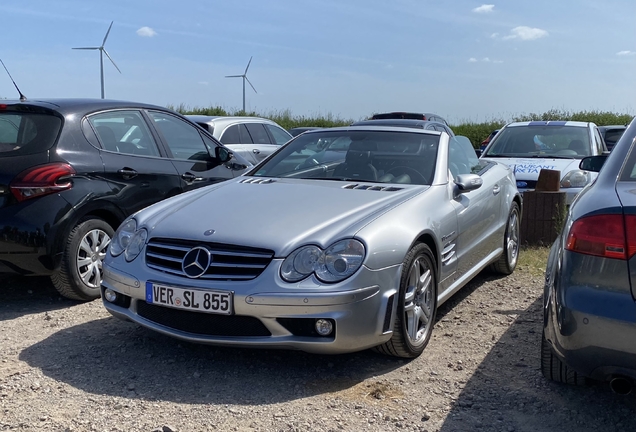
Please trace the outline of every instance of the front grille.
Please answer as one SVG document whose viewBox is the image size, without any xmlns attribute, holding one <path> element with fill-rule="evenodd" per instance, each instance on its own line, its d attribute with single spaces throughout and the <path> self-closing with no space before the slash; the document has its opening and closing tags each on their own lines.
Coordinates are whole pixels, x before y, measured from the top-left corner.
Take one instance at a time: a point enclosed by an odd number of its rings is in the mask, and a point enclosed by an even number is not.
<svg viewBox="0 0 636 432">
<path fill-rule="evenodd" d="M 187 277 L 182 268 L 182 261 L 187 252 L 198 246 L 207 248 L 213 256 L 209 266 L 200 279 L 233 281 L 240 280 L 250 280 L 258 277 L 271 261 L 275 253 L 271 250 L 224 244 L 172 239 L 153 238 L 148 243 L 146 250 L 146 265 L 153 269 L 180 276 Z"/>
<path fill-rule="evenodd" d="M 148 304 L 140 299 L 137 303 L 137 311 L 138 315 L 155 323 L 174 329 L 194 334 L 212 336 L 218 336 L 241 337 L 241 336 L 264 337 L 272 335 L 259 319 L 253 317 L 237 315 L 219 315 L 188 311 L 181 310 Z"/>
</svg>

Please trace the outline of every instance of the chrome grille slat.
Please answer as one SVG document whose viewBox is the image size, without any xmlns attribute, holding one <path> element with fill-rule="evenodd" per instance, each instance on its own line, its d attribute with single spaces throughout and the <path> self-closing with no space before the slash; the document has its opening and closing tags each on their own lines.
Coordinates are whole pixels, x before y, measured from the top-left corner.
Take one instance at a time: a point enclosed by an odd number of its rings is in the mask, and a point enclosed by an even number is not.
<svg viewBox="0 0 636 432">
<path fill-rule="evenodd" d="M 210 252 L 212 259 L 205 272 L 199 279 L 212 280 L 248 280 L 256 278 L 269 264 L 274 256 L 274 252 L 265 249 L 198 241 L 160 238 L 162 239 L 152 239 L 147 243 L 145 257 L 147 266 L 152 269 L 177 276 L 188 278 L 182 267 L 183 259 L 192 248 L 203 247 Z"/>
<path fill-rule="evenodd" d="M 181 262 L 182 260 L 182 258 L 178 258 L 165 255 L 161 254 L 154 253 L 152 252 L 148 252 L 147 255 L 148 256 L 155 258 L 176 262 Z"/>
</svg>

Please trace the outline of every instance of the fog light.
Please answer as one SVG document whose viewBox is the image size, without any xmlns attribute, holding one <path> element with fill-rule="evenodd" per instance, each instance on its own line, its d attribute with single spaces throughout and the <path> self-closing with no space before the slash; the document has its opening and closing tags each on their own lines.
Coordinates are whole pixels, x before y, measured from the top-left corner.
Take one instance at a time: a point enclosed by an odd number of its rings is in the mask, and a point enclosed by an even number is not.
<svg viewBox="0 0 636 432">
<path fill-rule="evenodd" d="M 333 325 L 331 321 L 330 320 L 322 319 L 317 319 L 315 323 L 315 329 L 318 334 L 322 336 L 327 336 L 332 333 L 333 329 Z"/>
<path fill-rule="evenodd" d="M 114 291 L 110 289 L 105 289 L 104 294 L 104 298 L 109 302 L 113 303 L 116 301 L 117 297 L 117 293 Z"/>
</svg>

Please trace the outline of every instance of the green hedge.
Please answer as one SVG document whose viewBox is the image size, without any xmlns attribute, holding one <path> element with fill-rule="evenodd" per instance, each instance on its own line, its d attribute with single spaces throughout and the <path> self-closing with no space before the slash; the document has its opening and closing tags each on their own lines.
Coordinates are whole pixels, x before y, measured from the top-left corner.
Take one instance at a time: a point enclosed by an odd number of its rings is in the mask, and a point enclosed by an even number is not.
<svg viewBox="0 0 636 432">
<path fill-rule="evenodd" d="M 488 136 L 493 130 L 498 129 L 510 121 L 565 120 L 593 122 L 598 125 L 628 124 L 634 116 L 630 114 L 625 114 L 602 111 L 582 111 L 574 112 L 558 109 L 554 109 L 541 113 L 534 113 L 517 115 L 507 120 L 503 119 L 493 119 L 489 121 L 479 123 L 467 121 L 451 126 L 455 134 L 468 137 L 475 147 L 479 146 L 482 140 Z M 168 107 L 183 114 L 213 115 L 218 116 L 236 116 L 241 115 L 262 117 L 271 119 L 286 129 L 309 126 L 328 127 L 345 126 L 357 121 L 353 119 L 345 119 L 332 114 L 318 114 L 311 116 L 294 116 L 289 110 L 271 111 L 269 113 L 245 112 L 238 110 L 228 110 L 219 106 L 201 107 L 191 107 L 182 104 Z"/>
</svg>

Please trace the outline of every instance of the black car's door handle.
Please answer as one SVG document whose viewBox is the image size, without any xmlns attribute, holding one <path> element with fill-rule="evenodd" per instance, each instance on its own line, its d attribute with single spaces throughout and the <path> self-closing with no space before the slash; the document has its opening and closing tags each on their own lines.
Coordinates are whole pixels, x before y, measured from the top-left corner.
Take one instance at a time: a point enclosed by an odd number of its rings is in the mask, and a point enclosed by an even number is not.
<svg viewBox="0 0 636 432">
<path fill-rule="evenodd" d="M 117 172 L 122 175 L 125 179 L 130 179 L 135 177 L 139 174 L 138 173 L 136 170 L 128 168 L 123 168 L 117 171 Z"/>
<path fill-rule="evenodd" d="M 188 182 L 200 181 L 204 179 L 202 177 L 198 177 L 194 175 L 191 173 L 185 173 L 181 175 L 181 178 L 187 182 Z"/>
</svg>

